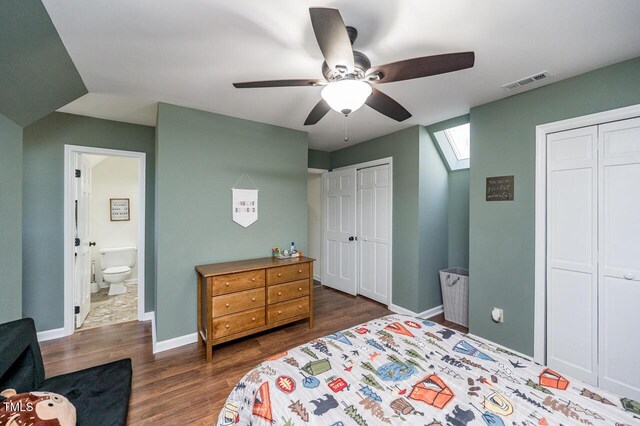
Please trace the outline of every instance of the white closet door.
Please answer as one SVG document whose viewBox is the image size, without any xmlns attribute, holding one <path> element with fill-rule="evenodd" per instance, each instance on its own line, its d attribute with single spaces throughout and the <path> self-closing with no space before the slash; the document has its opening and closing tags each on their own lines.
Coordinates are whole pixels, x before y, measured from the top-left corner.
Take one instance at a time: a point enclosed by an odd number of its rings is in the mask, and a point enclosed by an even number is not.
<svg viewBox="0 0 640 426">
<path fill-rule="evenodd" d="M 600 147 L 600 164 L 599 176 L 600 191 L 599 228 L 600 250 L 599 296 L 599 341 L 600 375 L 599 386 L 635 400 L 640 400 L 640 367 L 638 363 L 640 356 L 640 118 L 605 124 L 599 127 Z"/>
<path fill-rule="evenodd" d="M 353 295 L 357 295 L 356 266 L 356 168 L 330 172 L 323 174 L 324 202 L 324 226 L 323 233 L 324 269 L 322 284 Z"/>
<path fill-rule="evenodd" d="M 597 384 L 597 234 L 597 126 L 548 135 L 547 140 L 547 340 L 547 364 L 553 369 L 580 379 L 591 384 Z"/>
<path fill-rule="evenodd" d="M 390 208 L 389 165 L 384 165 L 358 170 L 358 213 L 357 217 L 358 227 L 359 262 L 359 294 L 384 304 L 388 304 L 388 297 L 390 278 L 390 239 L 389 220 Z"/>
</svg>

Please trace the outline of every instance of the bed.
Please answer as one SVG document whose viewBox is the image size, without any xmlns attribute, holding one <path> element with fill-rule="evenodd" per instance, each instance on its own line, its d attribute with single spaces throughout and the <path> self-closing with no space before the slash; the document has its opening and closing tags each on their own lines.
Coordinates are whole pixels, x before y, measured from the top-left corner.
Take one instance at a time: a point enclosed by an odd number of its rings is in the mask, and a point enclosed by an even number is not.
<svg viewBox="0 0 640 426">
<path fill-rule="evenodd" d="M 285 426 L 315 424 L 330 426 L 400 424 L 443 425 L 547 425 L 566 424 L 607 425 L 640 425 L 640 404 L 627 398 L 622 398 L 560 374 L 516 354 L 429 321 L 402 315 L 391 315 L 317 339 L 267 359 L 243 377 L 231 392 L 218 418 L 218 425 L 281 425 Z"/>
</svg>

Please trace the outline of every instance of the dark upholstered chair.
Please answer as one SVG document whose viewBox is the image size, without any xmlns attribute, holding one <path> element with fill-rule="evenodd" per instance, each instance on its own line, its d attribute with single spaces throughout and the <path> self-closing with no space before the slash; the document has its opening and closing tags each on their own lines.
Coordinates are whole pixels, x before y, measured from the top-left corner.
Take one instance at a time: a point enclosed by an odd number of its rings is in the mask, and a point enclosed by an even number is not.
<svg viewBox="0 0 640 426">
<path fill-rule="evenodd" d="M 125 359 L 75 372 L 45 379 L 44 366 L 33 320 L 29 318 L 0 324 L 0 391 L 7 389 L 14 389 L 19 393 L 37 390 L 53 392 L 67 397 L 76 408 L 77 425 L 105 426 L 126 425 L 129 400 L 131 390 L 132 372 L 131 359 Z"/>
</svg>

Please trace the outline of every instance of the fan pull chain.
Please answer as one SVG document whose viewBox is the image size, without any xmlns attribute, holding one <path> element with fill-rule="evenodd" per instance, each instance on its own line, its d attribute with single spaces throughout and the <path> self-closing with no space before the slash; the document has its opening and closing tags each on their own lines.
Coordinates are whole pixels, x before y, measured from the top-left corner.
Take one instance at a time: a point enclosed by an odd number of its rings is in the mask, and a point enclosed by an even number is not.
<svg viewBox="0 0 640 426">
<path fill-rule="evenodd" d="M 345 142 L 349 140 L 348 135 L 348 116 L 349 115 L 345 114 L 345 135 L 344 140 Z"/>
</svg>

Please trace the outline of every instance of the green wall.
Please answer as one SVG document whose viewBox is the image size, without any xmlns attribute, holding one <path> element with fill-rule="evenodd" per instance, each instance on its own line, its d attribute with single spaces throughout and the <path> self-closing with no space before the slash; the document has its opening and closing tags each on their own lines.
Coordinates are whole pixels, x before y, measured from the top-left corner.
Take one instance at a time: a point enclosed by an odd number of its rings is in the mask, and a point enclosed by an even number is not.
<svg viewBox="0 0 640 426">
<path fill-rule="evenodd" d="M 469 186 L 470 173 L 468 169 L 456 170 L 452 172 L 438 143 L 436 141 L 435 145 L 449 173 L 449 194 L 448 201 L 449 205 L 448 220 L 448 266 L 451 267 L 457 266 L 467 268 L 469 267 Z M 470 115 L 466 114 L 427 126 L 427 130 L 435 143 L 435 133 L 450 128 L 462 125 L 470 122 Z"/>
<path fill-rule="evenodd" d="M 26 126 L 87 93 L 86 88 L 76 68 L 68 54 L 41 0 L 1 0 L 0 8 L 0 112 L 21 126 Z"/>
<path fill-rule="evenodd" d="M 1 279 L 0 312 L 0 323 L 22 318 L 22 266 L 21 262 L 22 254 L 22 237 L 21 233 L 22 221 L 22 167 L 23 131 L 21 127 L 0 113 L 0 275 Z"/>
<path fill-rule="evenodd" d="M 307 134 L 303 132 L 161 103 L 158 110 L 157 135 L 157 270 L 156 317 L 157 339 L 161 341 L 196 332 L 196 274 L 193 266 L 207 263 L 270 256 L 272 245 L 287 246 L 293 240 L 299 248 L 306 251 L 307 227 Z M 242 173 L 247 173 L 259 188 L 259 217 L 257 222 L 245 229 L 231 221 L 231 188 Z M 250 184 L 245 177 L 240 187 L 250 188 Z"/>
<path fill-rule="evenodd" d="M 154 129 L 150 127 L 60 113 L 53 113 L 24 128 L 23 163 L 23 297 L 23 314 L 35 318 L 38 331 L 64 327 L 63 308 L 63 200 L 64 184 L 63 180 L 64 144 L 146 152 L 146 219 L 145 302 L 146 311 L 153 311 L 155 272 L 153 252 L 154 242 L 154 200 L 155 164 Z"/>
<path fill-rule="evenodd" d="M 446 267 L 446 254 L 447 240 L 443 236 L 447 229 L 446 212 L 446 172 L 430 138 L 424 128 L 416 126 L 348 147 L 331 153 L 331 167 L 336 168 L 393 156 L 393 280 L 392 303 L 414 312 L 420 312 L 441 304 L 441 299 L 437 279 L 437 268 Z M 437 254 L 430 260 L 428 249 L 436 246 L 441 246 Z M 430 218 L 421 214 L 421 209 L 436 213 Z"/>
<path fill-rule="evenodd" d="M 331 153 L 319 150 L 309 149 L 308 152 L 308 168 L 312 168 L 329 170 L 331 167 Z"/>
<path fill-rule="evenodd" d="M 466 169 L 449 172 L 448 221 L 448 265 L 451 267 L 458 267 L 469 268 L 469 199 L 470 169 Z"/>
<path fill-rule="evenodd" d="M 448 204 L 449 192 L 449 179 L 446 167 L 436 147 L 437 143 L 430 136 L 425 127 L 419 126 L 419 174 L 420 178 L 419 193 L 419 208 L 418 212 L 419 224 L 419 269 L 420 273 L 419 300 L 419 312 L 442 304 L 442 296 L 439 278 L 439 271 L 448 267 L 448 225 L 449 208 Z"/>
<path fill-rule="evenodd" d="M 640 57 L 555 83 L 544 87 L 471 109 L 470 240 L 470 332 L 533 356 L 534 328 L 534 218 L 535 126 L 542 124 L 640 103 Z M 510 202 L 485 202 L 485 177 L 515 175 L 515 200 Z M 506 321 L 502 324 L 495 324 L 489 319 L 492 306 L 504 308 Z"/>
</svg>

